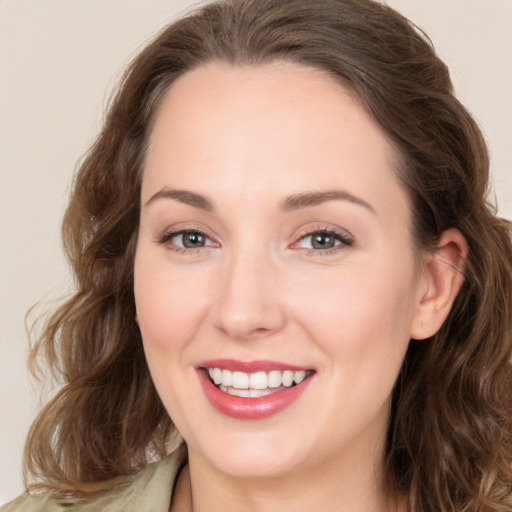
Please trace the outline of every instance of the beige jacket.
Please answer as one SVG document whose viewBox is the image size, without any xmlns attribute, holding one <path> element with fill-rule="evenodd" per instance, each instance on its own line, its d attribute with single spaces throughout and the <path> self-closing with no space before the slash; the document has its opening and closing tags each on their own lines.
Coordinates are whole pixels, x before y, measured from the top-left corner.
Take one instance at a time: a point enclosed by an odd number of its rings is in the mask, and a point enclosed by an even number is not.
<svg viewBox="0 0 512 512">
<path fill-rule="evenodd" d="M 90 503 L 63 507 L 44 495 L 32 496 L 23 495 L 0 508 L 0 512 L 168 512 L 170 505 L 173 487 L 177 477 L 186 460 L 186 447 L 182 445 L 164 459 L 150 465 L 135 475 L 129 477 L 106 495 Z"/>
</svg>

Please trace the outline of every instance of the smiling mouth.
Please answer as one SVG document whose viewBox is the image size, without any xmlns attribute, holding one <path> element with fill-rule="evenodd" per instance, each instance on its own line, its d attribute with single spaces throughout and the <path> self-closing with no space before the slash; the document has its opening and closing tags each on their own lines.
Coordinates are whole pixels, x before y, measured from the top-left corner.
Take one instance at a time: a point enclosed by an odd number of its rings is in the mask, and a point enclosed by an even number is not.
<svg viewBox="0 0 512 512">
<path fill-rule="evenodd" d="M 247 398 L 257 398 L 273 394 L 293 387 L 301 383 L 314 372 L 311 370 L 274 370 L 267 372 L 260 371 L 252 373 L 248 373 L 240 371 L 232 371 L 215 367 L 208 367 L 204 369 L 211 382 L 221 391 L 229 395 Z"/>
</svg>

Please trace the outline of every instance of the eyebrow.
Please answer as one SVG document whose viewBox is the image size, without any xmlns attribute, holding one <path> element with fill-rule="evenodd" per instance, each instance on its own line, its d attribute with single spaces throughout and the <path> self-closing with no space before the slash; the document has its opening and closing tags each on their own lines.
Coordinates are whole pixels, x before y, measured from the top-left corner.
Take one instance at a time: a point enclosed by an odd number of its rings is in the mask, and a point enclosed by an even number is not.
<svg viewBox="0 0 512 512">
<path fill-rule="evenodd" d="M 352 203 L 363 207 L 374 213 L 376 213 L 373 207 L 366 201 L 344 190 L 328 190 L 319 192 L 305 192 L 292 195 L 285 198 L 280 204 L 280 210 L 284 212 L 289 212 L 319 205 L 325 202 L 336 200 L 348 201 Z M 215 210 L 213 203 L 205 196 L 189 191 L 164 188 L 152 195 L 145 205 L 147 206 L 158 199 L 170 199 L 207 211 L 211 212 Z"/>
<path fill-rule="evenodd" d="M 172 199 L 185 204 L 207 211 L 214 211 L 214 206 L 210 200 L 203 196 L 190 191 L 182 190 L 176 190 L 165 188 L 152 195 L 145 205 L 147 206 L 158 199 Z"/>
<path fill-rule="evenodd" d="M 313 192 L 306 192 L 292 195 L 286 198 L 281 202 L 280 207 L 281 211 L 288 212 L 318 205 L 328 201 L 337 200 L 347 201 L 363 207 L 374 213 L 376 213 L 373 207 L 366 201 L 344 190 L 327 190 L 329 191 Z"/>
</svg>

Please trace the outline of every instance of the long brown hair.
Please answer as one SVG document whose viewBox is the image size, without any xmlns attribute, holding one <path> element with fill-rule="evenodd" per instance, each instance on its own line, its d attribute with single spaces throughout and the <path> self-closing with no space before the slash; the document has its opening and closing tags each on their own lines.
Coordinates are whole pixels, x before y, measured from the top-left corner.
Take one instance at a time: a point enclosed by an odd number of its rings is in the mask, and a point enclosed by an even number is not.
<svg viewBox="0 0 512 512">
<path fill-rule="evenodd" d="M 390 485 L 407 495 L 415 512 L 512 510 L 512 249 L 510 224 L 500 219 L 487 201 L 489 164 L 486 147 L 478 126 L 454 95 L 447 68 L 437 56 L 428 38 L 409 21 L 388 6 L 369 0 L 228 0 L 210 4 L 168 26 L 134 61 L 124 76 L 108 112 L 104 127 L 78 171 L 63 225 L 63 241 L 76 281 L 76 294 L 45 319 L 42 332 L 31 351 L 32 364 L 43 360 L 63 386 L 35 420 L 26 445 L 26 473 L 48 488 L 66 490 L 76 495 L 99 483 L 132 473 L 164 455 L 173 426 L 155 390 L 144 357 L 140 334 L 134 319 L 133 262 L 138 226 L 141 174 L 152 121 L 163 96 L 175 79 L 201 64 L 217 60 L 240 66 L 288 60 L 322 70 L 355 91 L 385 132 L 397 151 L 397 172 L 410 197 L 414 219 L 413 230 L 418 249 L 433 248 L 443 230 L 453 227 L 460 230 L 469 244 L 464 285 L 446 322 L 437 334 L 427 341 L 412 341 L 395 389 L 384 464 Z"/>
</svg>

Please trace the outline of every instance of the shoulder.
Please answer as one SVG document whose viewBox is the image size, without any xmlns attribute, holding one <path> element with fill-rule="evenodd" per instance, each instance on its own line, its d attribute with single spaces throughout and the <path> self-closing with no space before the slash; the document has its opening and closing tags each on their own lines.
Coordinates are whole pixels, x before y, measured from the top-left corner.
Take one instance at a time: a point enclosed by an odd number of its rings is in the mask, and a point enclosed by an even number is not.
<svg viewBox="0 0 512 512">
<path fill-rule="evenodd" d="M 111 512 L 167 512 L 168 510 L 175 481 L 186 460 L 186 447 L 182 445 L 172 453 L 160 461 L 153 463 L 134 475 L 125 478 L 108 492 L 90 502 L 73 505 L 63 505 L 58 503 L 47 494 L 37 495 L 25 494 L 0 508 L 0 512 L 97 512 L 105 509 Z"/>
<path fill-rule="evenodd" d="M 7 504 L 0 507 L 0 512 L 64 512 L 69 511 L 69 507 L 66 507 L 59 505 L 46 496 L 38 495 L 33 496 L 25 494 Z"/>
</svg>

